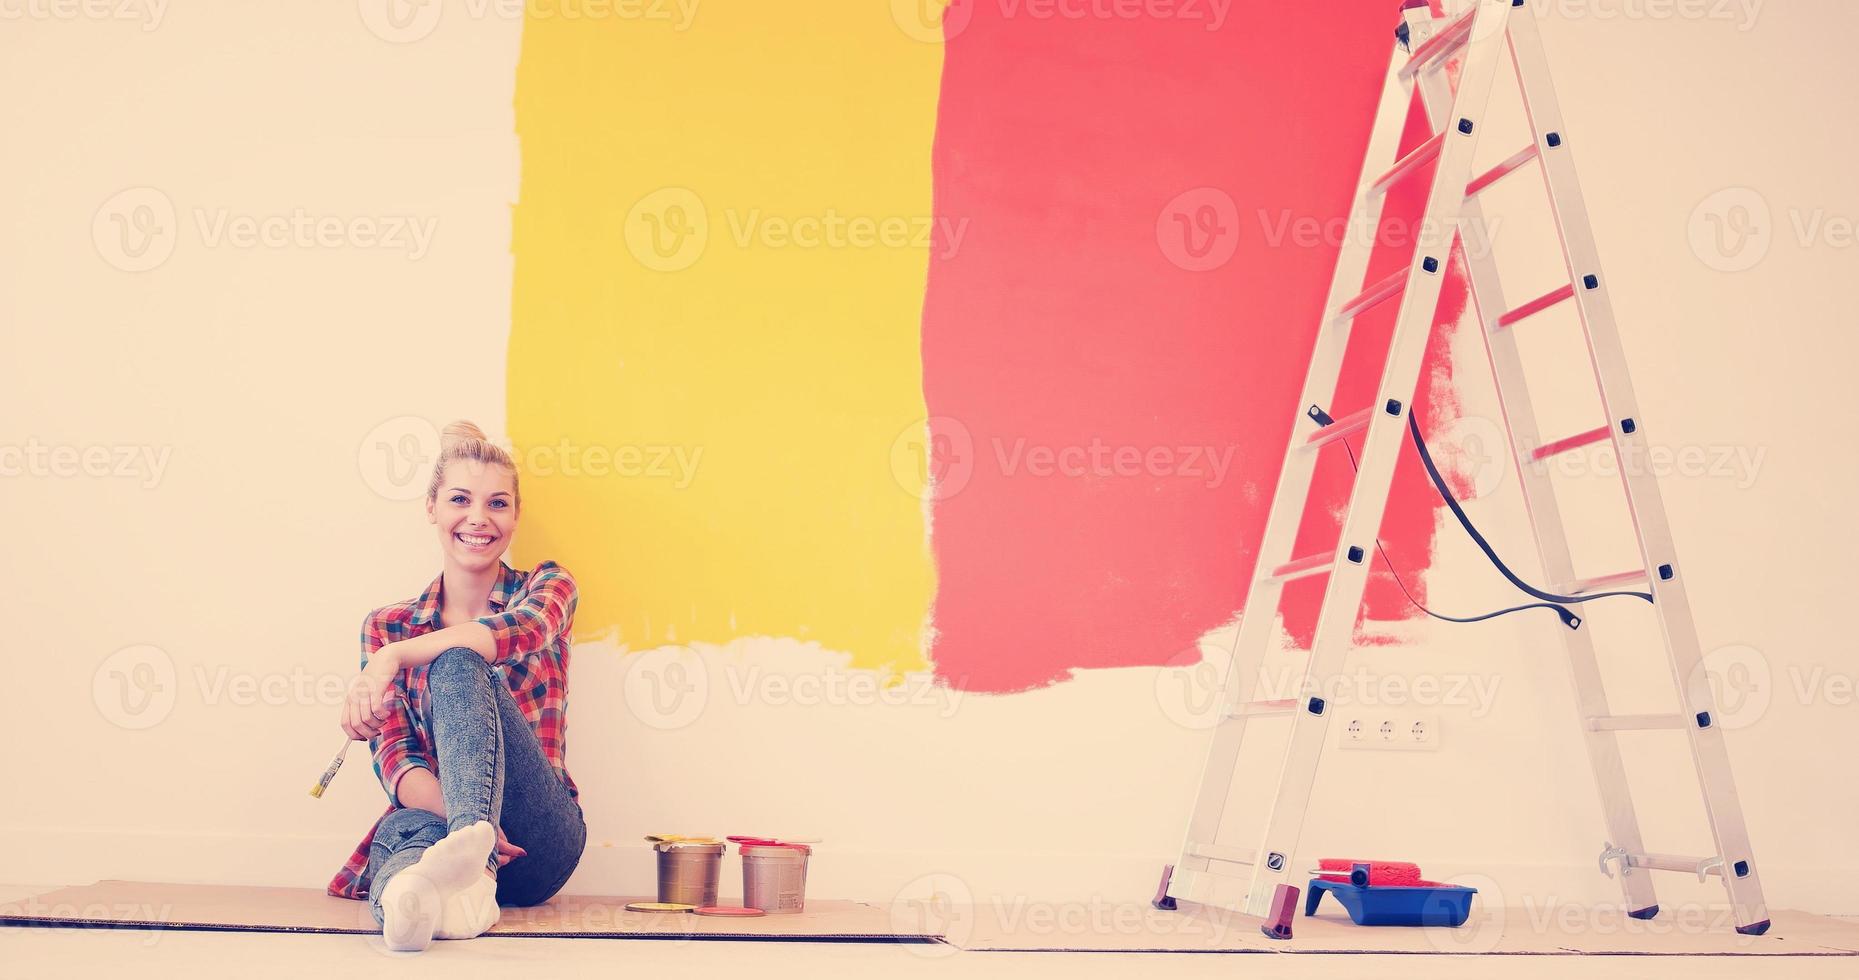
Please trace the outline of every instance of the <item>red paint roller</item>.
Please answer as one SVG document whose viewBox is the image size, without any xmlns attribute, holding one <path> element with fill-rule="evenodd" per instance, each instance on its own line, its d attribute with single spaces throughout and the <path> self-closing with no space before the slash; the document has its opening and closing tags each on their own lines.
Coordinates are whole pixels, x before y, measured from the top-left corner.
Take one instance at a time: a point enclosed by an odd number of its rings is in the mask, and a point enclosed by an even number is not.
<svg viewBox="0 0 1859 980">
<path fill-rule="evenodd" d="M 1381 861 L 1368 861 L 1357 859 L 1323 858 L 1319 862 L 1319 878 L 1323 880 L 1349 882 L 1359 887 L 1376 886 L 1420 886 L 1424 883 L 1417 865 L 1409 862 Z"/>
</svg>

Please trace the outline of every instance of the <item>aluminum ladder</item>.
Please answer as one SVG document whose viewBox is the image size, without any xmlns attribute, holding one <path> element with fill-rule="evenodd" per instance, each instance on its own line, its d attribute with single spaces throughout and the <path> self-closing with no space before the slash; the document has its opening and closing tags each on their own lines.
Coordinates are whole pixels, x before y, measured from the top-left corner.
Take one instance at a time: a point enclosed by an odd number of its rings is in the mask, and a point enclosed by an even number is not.
<svg viewBox="0 0 1859 980">
<path fill-rule="evenodd" d="M 1541 460 L 1609 439 L 1620 459 L 1645 458 L 1646 440 L 1572 156 L 1534 16 L 1522 0 L 1478 0 L 1456 16 L 1434 18 L 1422 0 L 1404 0 L 1395 47 L 1261 546 L 1192 817 L 1176 861 L 1165 868 L 1154 905 L 1171 910 L 1181 901 L 1208 903 L 1216 879 L 1250 879 L 1240 912 L 1265 919 L 1266 934 L 1288 939 L 1302 865 L 1293 862 L 1330 720 L 1322 682 L 1338 674 L 1348 651 L 1449 259 L 1461 226 L 1483 228 L 1479 191 L 1534 163 L 1543 175 L 1568 275 L 1566 285 L 1514 307 L 1503 297 L 1490 248 L 1462 250 L 1532 528 L 1552 592 L 1578 596 L 1642 582 L 1649 588 L 1678 695 L 1680 710 L 1668 715 L 1615 715 L 1609 709 L 1589 627 L 1562 630 L 1584 740 L 1608 828 L 1601 870 L 1618 876 L 1629 915 L 1647 920 L 1659 911 L 1649 870 L 1718 876 L 1726 887 L 1738 933 L 1758 936 L 1769 928 L 1768 916 L 1709 682 L 1656 478 L 1642 468 L 1619 466 L 1639 545 L 1640 569 L 1577 580 L 1557 503 Z M 1700 858 L 1645 851 L 1616 736 L 1621 731 L 1685 730 L 1717 854 Z M 1512 326 L 1537 312 L 1572 300 L 1579 314 L 1607 421 L 1588 431 L 1543 443 L 1538 431 Z M 1274 716 L 1289 718 L 1290 734 L 1271 809 L 1257 848 L 1232 847 L 1216 841 L 1249 721 Z M 1285 582 L 1321 574 L 1328 578 L 1298 697 L 1252 701 L 1255 672 L 1274 640 L 1275 615 Z M 1292 554 L 1321 448 L 1354 433 L 1366 433 L 1357 475 L 1335 551 L 1300 557 Z M 1332 420 L 1323 410 L 1336 391 L 1352 321 L 1397 296 L 1400 304 L 1375 403 Z M 1433 178 L 1409 267 L 1371 285 L 1365 282 L 1388 188 L 1424 173 L 1430 163 Z M 1497 66 L 1508 46 L 1534 142 L 1487 171 L 1473 175 L 1473 160 Z M 1396 160 L 1416 84 L 1434 135 Z M 1459 59 L 1456 92 L 1445 68 Z"/>
</svg>

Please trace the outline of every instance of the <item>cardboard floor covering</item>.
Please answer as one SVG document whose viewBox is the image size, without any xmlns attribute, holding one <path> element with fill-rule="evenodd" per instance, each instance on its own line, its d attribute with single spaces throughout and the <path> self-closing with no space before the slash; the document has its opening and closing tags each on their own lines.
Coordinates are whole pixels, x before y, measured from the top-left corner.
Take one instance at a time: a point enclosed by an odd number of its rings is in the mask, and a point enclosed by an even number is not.
<svg viewBox="0 0 1859 980">
<path fill-rule="evenodd" d="M 1567 905 L 1543 908 L 1474 909 L 1472 919 L 1459 929 L 1355 927 L 1339 909 L 1296 918 L 1291 941 L 1271 940 L 1259 933 L 1259 919 L 1185 903 L 1178 912 L 1157 911 L 1145 903 L 1009 903 L 939 906 L 898 915 L 886 907 L 851 901 L 809 899 L 805 913 L 747 918 L 700 917 L 691 914 L 628 912 L 623 905 L 642 898 L 559 896 L 541 907 L 505 910 L 493 936 L 945 943 L 968 950 L 1129 952 L 1722 955 L 1859 956 L 1859 922 L 1792 911 L 1775 911 L 1766 936 L 1737 935 L 1724 910 L 1704 907 L 1670 910 L 1649 921 L 1632 920 L 1615 908 Z M 276 932 L 369 934 L 379 932 L 365 904 L 330 897 L 316 889 L 101 881 L 0 904 L 0 925 L 151 928 Z"/>
<path fill-rule="evenodd" d="M 330 897 L 318 889 L 173 884 L 108 880 L 59 890 L 0 905 L 0 925 L 154 928 L 311 933 L 379 933 L 366 903 Z M 629 902 L 652 901 L 651 897 L 558 896 L 542 906 L 505 909 L 492 934 L 552 937 L 600 936 L 672 939 L 729 939 L 894 942 L 936 942 L 937 936 L 920 932 L 897 932 L 888 909 L 853 901 L 809 899 L 802 913 L 748 917 L 709 917 L 686 913 L 630 912 L 623 907 Z"/>
<path fill-rule="evenodd" d="M 1473 909 L 1472 917 L 1459 928 L 1358 927 L 1337 907 L 1308 917 L 1299 910 L 1290 941 L 1263 936 L 1258 919 L 1184 902 L 1178 911 L 1158 911 L 1145 903 L 1117 904 L 1062 903 L 1041 905 L 961 906 L 942 923 L 943 941 L 967 950 L 1026 951 L 1489 954 L 1754 955 L 1859 956 L 1859 922 L 1792 911 L 1773 911 L 1769 932 L 1759 937 L 1738 935 L 1725 907 L 1669 910 L 1651 920 L 1634 920 L 1616 908 L 1568 905 L 1540 908 Z"/>
</svg>

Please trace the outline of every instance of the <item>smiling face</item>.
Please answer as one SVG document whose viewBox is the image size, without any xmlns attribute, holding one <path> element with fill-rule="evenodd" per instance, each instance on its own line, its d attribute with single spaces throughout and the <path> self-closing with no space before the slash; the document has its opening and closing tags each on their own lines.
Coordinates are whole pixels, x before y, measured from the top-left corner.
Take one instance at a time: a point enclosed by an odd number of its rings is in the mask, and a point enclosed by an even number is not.
<svg viewBox="0 0 1859 980">
<path fill-rule="evenodd" d="M 442 552 L 447 563 L 471 571 L 480 571 L 493 567 L 507 550 L 516 525 L 517 513 L 514 475 L 506 466 L 470 459 L 456 459 L 447 463 L 436 493 L 427 506 L 430 521 L 437 529 Z"/>
</svg>

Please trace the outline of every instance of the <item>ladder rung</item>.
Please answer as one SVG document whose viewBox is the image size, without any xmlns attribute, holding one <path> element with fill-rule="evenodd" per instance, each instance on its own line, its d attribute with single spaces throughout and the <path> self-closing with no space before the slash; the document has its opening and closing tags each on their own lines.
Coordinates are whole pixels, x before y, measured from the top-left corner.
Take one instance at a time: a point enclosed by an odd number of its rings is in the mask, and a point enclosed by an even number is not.
<svg viewBox="0 0 1859 980">
<path fill-rule="evenodd" d="M 1521 168 L 1538 157 L 1539 150 L 1534 143 L 1508 158 L 1469 183 L 1466 190 L 1466 196 L 1473 196 L 1500 179 Z"/>
<path fill-rule="evenodd" d="M 1626 858 L 1630 867 L 1686 873 L 1696 875 L 1716 874 L 1720 876 L 1723 872 L 1722 863 L 1715 857 L 1704 858 L 1665 854 L 1627 854 Z"/>
<path fill-rule="evenodd" d="M 1620 715 L 1591 717 L 1587 719 L 1587 726 L 1590 731 L 1629 731 L 1675 729 L 1682 729 L 1686 727 L 1686 717 L 1678 714 L 1649 714 L 1645 715 Z"/>
<path fill-rule="evenodd" d="M 1593 443 L 1609 439 L 1611 429 L 1604 425 L 1595 429 L 1549 443 L 1537 448 L 1532 454 L 1532 459 L 1537 462 Z"/>
<path fill-rule="evenodd" d="M 1330 552 L 1297 559 L 1278 567 L 1271 572 L 1270 578 L 1282 583 L 1328 572 L 1335 558 L 1335 552 Z"/>
<path fill-rule="evenodd" d="M 1373 409 L 1365 408 L 1334 421 L 1330 425 L 1321 427 L 1310 435 L 1302 448 L 1306 450 L 1314 450 L 1366 427 L 1373 414 Z"/>
<path fill-rule="evenodd" d="M 1500 328 L 1507 327 L 1570 298 L 1575 294 L 1572 282 L 1543 295 L 1499 316 L 1496 326 Z"/>
<path fill-rule="evenodd" d="M 1375 181 L 1370 190 L 1371 195 L 1382 193 L 1406 176 L 1437 157 L 1445 139 L 1446 133 L 1440 132 L 1403 157 L 1388 171 Z"/>
<path fill-rule="evenodd" d="M 1208 843 L 1190 842 L 1186 849 L 1187 855 L 1195 857 L 1202 857 L 1234 864 L 1251 865 L 1255 863 L 1256 852 L 1251 849 Z"/>
<path fill-rule="evenodd" d="M 1461 47 L 1469 40 L 1473 21 L 1479 5 L 1473 4 L 1441 30 L 1414 49 L 1410 59 L 1400 72 L 1401 81 L 1409 81 L 1424 67 L 1434 61 L 1447 56 Z"/>
<path fill-rule="evenodd" d="M 1561 587 L 1558 592 L 1568 595 L 1580 595 L 1607 590 L 1617 586 L 1643 584 L 1649 580 L 1644 570 L 1636 569 L 1599 576 L 1575 580 Z"/>
<path fill-rule="evenodd" d="M 1257 717 L 1287 714 L 1296 709 L 1298 699 L 1276 699 L 1246 702 L 1228 711 L 1225 717 L 1229 719 L 1240 717 Z"/>
<path fill-rule="evenodd" d="M 1405 283 L 1409 273 L 1407 269 L 1400 269 L 1370 286 L 1360 294 L 1343 305 L 1333 318 L 1332 322 L 1349 320 L 1404 291 Z"/>
</svg>

